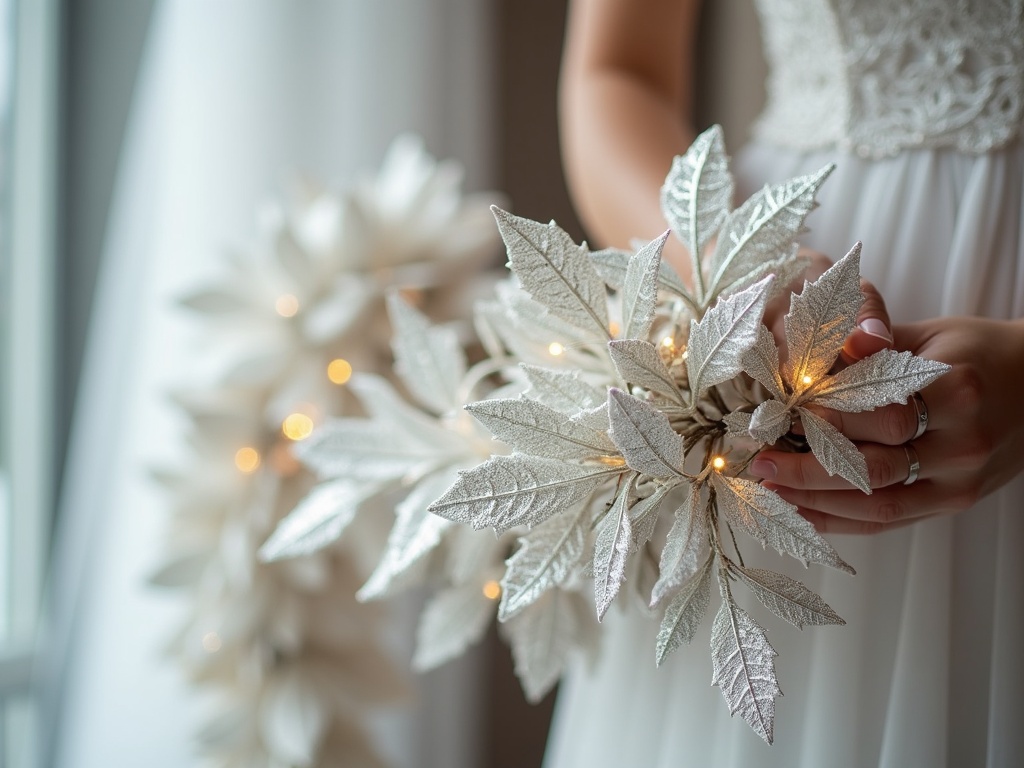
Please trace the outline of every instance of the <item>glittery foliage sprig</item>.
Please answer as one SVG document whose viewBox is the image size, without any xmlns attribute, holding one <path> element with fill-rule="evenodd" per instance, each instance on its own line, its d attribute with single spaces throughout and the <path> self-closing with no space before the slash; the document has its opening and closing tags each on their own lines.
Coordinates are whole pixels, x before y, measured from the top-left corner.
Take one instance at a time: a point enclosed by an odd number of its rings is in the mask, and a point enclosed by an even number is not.
<svg viewBox="0 0 1024 768">
<path fill-rule="evenodd" d="M 798 560 L 853 571 L 792 505 L 743 473 L 762 447 L 787 439 L 795 419 L 802 422 L 808 446 L 827 471 L 870 493 L 864 458 L 851 442 L 806 406 L 858 411 L 902 401 L 948 369 L 946 365 L 887 350 L 836 372 L 836 360 L 860 308 L 859 245 L 792 300 L 785 321 L 785 359 L 763 321 L 766 304 L 806 269 L 795 244 L 830 168 L 763 189 L 732 210 L 733 183 L 718 127 L 705 132 L 673 165 L 661 193 L 664 216 L 692 256 L 692 286 L 686 285 L 660 257 L 669 233 L 636 249 L 589 252 L 553 223 L 538 223 L 493 209 L 513 274 L 476 312 L 477 330 L 489 357 L 466 374 L 450 344 L 427 340 L 440 331 L 398 320 L 409 310 L 394 302 L 398 370 L 419 407 L 414 410 L 377 384 L 362 385 L 359 393 L 371 419 L 336 423 L 302 457 L 332 482 L 383 499 L 401 479 L 399 516 L 382 563 L 360 595 L 369 598 L 415 578 L 445 585 L 421 624 L 422 652 L 436 660 L 482 633 L 486 618 L 479 594 L 500 597 L 497 614 L 511 640 L 524 687 L 534 699 L 555 683 L 571 649 L 592 646 L 600 634 L 579 609 L 584 597 L 600 621 L 631 578 L 659 623 L 654 662 L 692 640 L 712 602 L 713 582 L 720 596 L 711 631 L 712 678 L 729 705 L 769 744 L 773 737 L 775 699 L 780 695 L 771 646 L 765 632 L 737 602 L 732 589 L 740 581 L 768 610 L 798 627 L 844 622 L 818 595 L 784 574 L 747 566 L 739 550 L 737 532 Z M 282 525 L 272 542 L 283 548 L 298 538 Z M 500 442 L 480 443 L 482 427 Z M 475 536 L 472 529 L 488 528 L 499 535 Z"/>
</svg>

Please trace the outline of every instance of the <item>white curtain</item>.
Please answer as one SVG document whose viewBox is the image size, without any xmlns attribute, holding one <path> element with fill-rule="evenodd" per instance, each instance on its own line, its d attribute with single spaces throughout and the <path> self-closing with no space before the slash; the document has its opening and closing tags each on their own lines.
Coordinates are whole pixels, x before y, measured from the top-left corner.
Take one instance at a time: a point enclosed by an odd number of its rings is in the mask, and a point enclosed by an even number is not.
<svg viewBox="0 0 1024 768">
<path fill-rule="evenodd" d="M 147 468 L 174 459 L 182 449 L 182 425 L 162 392 L 188 375 L 188 319 L 173 308 L 174 298 L 214 270 L 223 249 L 250 241 L 259 204 L 282 190 L 291 170 L 301 170 L 326 180 L 344 180 L 375 167 L 394 134 L 417 131 L 435 155 L 462 160 L 470 188 L 483 188 L 491 179 L 492 3 L 475 0 L 216 0 L 167 0 L 157 5 L 138 80 L 118 172 L 75 418 L 56 546 L 48 661 L 59 705 L 44 736 L 55 765 L 77 768 L 179 767 L 197 764 L 190 740 L 200 710 L 196 694 L 185 686 L 173 661 L 161 657 L 161 646 L 175 629 L 181 600 L 146 586 L 146 577 L 158 562 L 166 509 L 158 487 L 147 479 Z M 465 727 L 479 710 L 470 662 L 441 676 L 435 691 L 445 702 L 384 725 L 383 750 L 400 766 L 467 766 L 475 763 L 474 744 Z"/>
</svg>

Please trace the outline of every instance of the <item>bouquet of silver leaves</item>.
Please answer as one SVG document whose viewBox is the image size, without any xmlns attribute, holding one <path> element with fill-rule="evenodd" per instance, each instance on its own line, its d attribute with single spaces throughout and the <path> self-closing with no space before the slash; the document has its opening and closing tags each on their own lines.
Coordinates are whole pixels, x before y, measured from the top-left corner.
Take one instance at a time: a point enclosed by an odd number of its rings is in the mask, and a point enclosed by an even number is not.
<svg viewBox="0 0 1024 768">
<path fill-rule="evenodd" d="M 663 214 L 692 257 L 692 289 L 660 257 L 668 233 L 631 253 L 614 249 L 590 252 L 553 223 L 542 225 L 493 208 L 515 277 L 498 286 L 496 299 L 478 305 L 476 325 L 488 358 L 469 369 L 451 328 L 434 328 L 396 296 L 391 301 L 397 371 L 418 408 L 407 403 L 384 380 L 364 378 L 354 385 L 370 418 L 342 420 L 326 425 L 296 450 L 326 481 L 280 526 L 263 551 L 270 558 L 327 545 L 360 513 L 391 506 L 398 513 L 386 553 L 359 597 L 381 598 L 413 583 L 432 582 L 442 587 L 421 620 L 417 661 L 422 668 L 446 660 L 483 635 L 496 607 L 528 696 L 539 699 L 558 679 L 571 650 L 599 641 L 587 609 L 602 620 L 629 576 L 661 623 L 655 650 L 656 663 L 693 638 L 709 607 L 714 581 L 721 598 L 711 629 L 712 682 L 720 686 L 729 707 L 770 744 L 778 686 L 767 634 L 734 599 L 733 586 L 742 582 L 768 610 L 798 627 L 844 622 L 820 597 L 787 575 L 744 565 L 737 532 L 799 560 L 854 572 L 791 504 L 742 474 L 762 447 L 789 440 L 792 425 L 799 420 L 807 445 L 826 470 L 870 494 L 866 463 L 858 448 L 807 405 L 851 412 L 902 402 L 948 369 L 942 364 L 888 349 L 832 373 L 860 307 L 859 246 L 792 298 L 785 325 L 785 358 L 762 319 L 767 303 L 806 269 L 794 242 L 831 167 L 762 190 L 732 210 L 734 188 L 719 128 L 702 133 L 685 155 L 676 158 L 662 190 Z"/>
</svg>

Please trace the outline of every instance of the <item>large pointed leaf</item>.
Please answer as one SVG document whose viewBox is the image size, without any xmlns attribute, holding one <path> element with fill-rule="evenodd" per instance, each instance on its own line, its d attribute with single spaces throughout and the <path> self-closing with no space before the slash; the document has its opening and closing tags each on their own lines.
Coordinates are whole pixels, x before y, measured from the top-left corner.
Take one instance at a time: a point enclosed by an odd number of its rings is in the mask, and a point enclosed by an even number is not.
<svg viewBox="0 0 1024 768">
<path fill-rule="evenodd" d="M 769 277 L 743 291 L 722 300 L 707 312 L 701 322 L 692 319 L 688 346 L 687 365 L 690 389 L 694 399 L 708 388 L 732 378 L 742 370 L 743 356 L 756 342 L 769 290 L 773 276 Z"/>
<path fill-rule="evenodd" d="M 452 328 L 432 327 L 423 315 L 405 302 L 395 291 L 387 297 L 387 306 L 393 332 L 391 345 L 395 356 L 395 369 L 410 393 L 420 404 L 437 413 L 444 413 L 461 406 L 457 401 L 460 383 L 465 372 L 465 359 L 456 332 Z"/>
<path fill-rule="evenodd" d="M 835 167 L 830 165 L 814 174 L 799 177 L 778 185 L 766 186 L 728 216 L 722 227 L 710 266 L 711 277 L 708 294 L 710 299 L 718 289 L 725 287 L 746 273 L 756 268 L 763 262 L 777 257 L 780 250 L 786 250 L 803 228 L 804 217 L 816 206 L 814 197 L 819 187 Z"/>
<path fill-rule="evenodd" d="M 608 342 L 608 347 L 610 356 L 620 377 L 629 384 L 636 385 L 665 396 L 681 405 L 685 404 L 676 382 L 668 368 L 662 360 L 656 347 L 648 341 L 636 339 L 625 339 Z"/>
<path fill-rule="evenodd" d="M 783 693 L 778 685 L 773 659 L 777 654 L 770 644 L 763 629 L 732 601 L 727 588 L 722 588 L 723 601 L 713 623 L 711 644 L 713 672 L 712 683 L 719 686 L 732 714 L 739 713 L 752 729 L 768 743 L 772 744 L 775 710 L 775 699 Z"/>
<path fill-rule="evenodd" d="M 430 511 L 451 520 L 470 524 L 475 528 L 493 527 L 500 533 L 516 525 L 531 526 L 544 521 L 554 514 L 566 511 L 585 500 L 598 486 L 611 477 L 622 472 L 624 468 L 619 466 L 576 464 L 518 454 L 497 456 L 471 470 L 460 473 L 459 479 L 444 495 L 430 506 Z"/>
<path fill-rule="evenodd" d="M 707 558 L 697 571 L 675 596 L 667 607 L 659 629 L 656 645 L 656 662 L 659 667 L 668 655 L 682 644 L 691 642 L 704 616 L 710 600 L 710 576 L 714 559 L 709 552 Z"/>
<path fill-rule="evenodd" d="M 425 671 L 436 667 L 460 655 L 471 645 L 479 641 L 485 634 L 495 609 L 494 601 L 484 596 L 481 584 L 472 583 L 448 588 L 433 597 L 422 614 L 417 632 L 416 653 L 412 664 L 417 671 Z"/>
<path fill-rule="evenodd" d="M 721 127 L 715 125 L 699 135 L 685 154 L 674 158 L 670 171 L 661 190 L 661 206 L 664 217 L 691 254 L 699 301 L 704 301 L 704 281 L 701 272 L 701 260 L 705 246 L 719 229 L 731 207 L 734 187 L 728 164 Z"/>
<path fill-rule="evenodd" d="M 779 353 L 774 338 L 768 328 L 763 324 L 759 326 L 755 343 L 742 357 L 743 370 L 764 386 L 777 400 L 785 400 L 785 387 L 779 371 Z"/>
<path fill-rule="evenodd" d="M 573 650 L 580 644 L 582 630 L 582 612 L 573 595 L 558 588 L 547 592 L 534 603 L 501 626 L 511 645 L 516 674 L 522 685 L 528 701 L 536 704 L 558 682 Z"/>
<path fill-rule="evenodd" d="M 830 476 L 839 475 L 867 494 L 871 493 L 870 482 L 866 460 L 854 444 L 826 420 L 804 408 L 798 409 L 808 443 L 815 457 Z"/>
<path fill-rule="evenodd" d="M 396 520 L 389 535 L 386 549 L 373 573 L 356 595 L 360 601 L 374 600 L 393 594 L 396 585 L 404 584 L 404 577 L 440 544 L 444 532 L 454 524 L 450 521 L 428 512 L 428 505 L 447 489 L 457 477 L 456 469 L 449 468 L 424 478 L 396 507 Z"/>
<path fill-rule="evenodd" d="M 799 582 L 783 574 L 763 569 L 746 568 L 733 564 L 729 567 L 751 590 L 762 604 L 776 615 L 800 629 L 810 625 L 846 624 L 844 620 L 818 595 Z"/>
<path fill-rule="evenodd" d="M 658 278 L 661 261 L 661 253 L 670 232 L 665 232 L 662 236 L 641 248 L 630 260 L 620 298 L 622 309 L 622 337 L 646 339 L 650 331 L 658 296 Z"/>
<path fill-rule="evenodd" d="M 546 405 L 565 414 L 574 415 L 581 410 L 602 405 L 606 399 L 606 389 L 591 384 L 583 379 L 578 371 L 561 371 L 525 364 L 519 364 L 530 384 L 530 389 L 527 394 Z"/>
<path fill-rule="evenodd" d="M 802 561 L 812 561 L 852 573 L 853 569 L 841 559 L 833 547 L 818 534 L 811 523 L 797 513 L 797 508 L 784 500 L 777 494 L 754 482 L 740 478 L 726 477 L 714 471 L 711 475 L 717 497 L 719 509 L 731 525 L 783 554 L 787 554 Z"/>
<path fill-rule="evenodd" d="M 633 469 L 647 475 L 660 478 L 681 476 L 684 456 L 683 438 L 673 430 L 667 417 L 652 406 L 616 388 L 610 388 L 608 398 L 609 415 L 611 423 L 611 437 L 628 465 Z"/>
<path fill-rule="evenodd" d="M 361 503 L 379 490 L 380 486 L 341 480 L 319 485 L 296 506 L 294 510 L 281 521 L 273 533 L 259 550 L 259 558 L 265 562 L 310 554 L 326 547 L 338 540 L 355 517 Z"/>
<path fill-rule="evenodd" d="M 604 431 L 595 430 L 533 400 L 522 398 L 487 400 L 467 405 L 466 409 L 486 427 L 497 438 L 508 445 L 514 450 L 532 455 L 573 460 L 580 460 L 617 452 L 615 446 Z"/>
<path fill-rule="evenodd" d="M 635 474 L 622 484 L 612 507 L 601 524 L 595 545 L 594 558 L 594 572 L 595 598 L 598 620 L 602 620 L 625 579 L 626 563 L 632 548 L 632 538 L 629 505 Z"/>
<path fill-rule="evenodd" d="M 549 589 L 559 585 L 571 574 L 583 555 L 589 528 L 590 510 L 587 505 L 580 505 L 575 512 L 557 515 L 536 526 L 527 534 L 519 539 L 519 549 L 506 561 L 507 569 L 502 580 L 502 594 L 499 609 L 499 621 L 506 621 L 534 602 Z"/>
<path fill-rule="evenodd" d="M 767 400 L 759 405 L 753 413 L 749 425 L 749 434 L 763 444 L 773 444 L 789 430 L 791 423 L 791 417 L 789 409 L 786 404 L 777 400 Z"/>
<path fill-rule="evenodd" d="M 590 257 L 597 271 L 608 286 L 616 290 L 621 290 L 625 283 L 627 269 L 633 253 L 623 250 L 611 248 L 591 252 Z M 668 262 L 661 261 L 658 273 L 658 287 L 675 295 L 689 297 L 689 293 L 679 277 Z"/>
<path fill-rule="evenodd" d="M 675 487 L 675 483 L 670 482 L 666 483 L 659 483 L 650 495 L 637 501 L 630 510 L 632 537 L 632 550 L 635 551 L 652 538 L 660 513 L 661 503 L 670 491 Z"/>
<path fill-rule="evenodd" d="M 369 420 L 352 418 L 330 421 L 319 426 L 310 437 L 295 446 L 294 451 L 298 458 L 323 478 L 346 478 L 352 480 L 394 480 L 417 473 L 435 463 L 439 456 L 437 449 L 413 439 L 388 425 L 382 425 Z"/>
<path fill-rule="evenodd" d="M 609 338 L 606 291 L 604 282 L 591 264 L 586 248 L 576 245 L 569 236 L 553 222 L 545 225 L 510 214 L 494 206 L 492 210 L 507 248 L 510 266 L 518 277 L 524 289 L 535 299 L 561 318 L 599 338 Z"/>
<path fill-rule="evenodd" d="M 826 375 L 838 356 L 847 337 L 854 328 L 863 298 L 860 288 L 859 271 L 861 244 L 857 243 L 845 257 L 831 267 L 814 283 L 805 282 L 802 294 L 792 296 L 790 312 L 785 316 L 785 327 L 788 350 L 788 358 L 782 369 L 783 378 L 793 391 L 802 392 Z"/>
<path fill-rule="evenodd" d="M 653 588 L 650 599 L 650 607 L 655 607 L 670 593 L 689 581 L 694 575 L 704 560 L 708 547 L 707 531 L 700 491 L 698 487 L 692 484 L 688 488 L 686 500 L 675 513 L 675 518 L 662 550 L 659 567 L 659 577 Z"/>
<path fill-rule="evenodd" d="M 917 357 L 911 353 L 885 349 L 844 369 L 834 376 L 828 378 L 814 393 L 813 403 L 839 411 L 854 412 L 869 410 L 893 403 L 905 403 L 910 395 L 922 389 L 951 368 L 946 364 Z"/>
</svg>

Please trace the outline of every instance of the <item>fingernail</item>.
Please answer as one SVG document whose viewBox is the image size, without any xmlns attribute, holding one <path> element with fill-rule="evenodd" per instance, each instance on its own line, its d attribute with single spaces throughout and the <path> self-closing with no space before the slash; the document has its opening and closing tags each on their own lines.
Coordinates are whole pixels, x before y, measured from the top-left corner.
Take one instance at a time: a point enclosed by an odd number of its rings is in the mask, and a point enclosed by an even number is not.
<svg viewBox="0 0 1024 768">
<path fill-rule="evenodd" d="M 777 468 L 774 462 L 767 459 L 757 458 L 750 466 L 750 470 L 752 474 L 763 479 L 770 480 L 775 478 L 777 474 Z"/>
<path fill-rule="evenodd" d="M 884 322 L 876 318 L 867 318 L 859 324 L 859 328 L 864 332 L 870 335 L 884 340 L 890 344 L 893 340 L 891 334 Z"/>
</svg>

